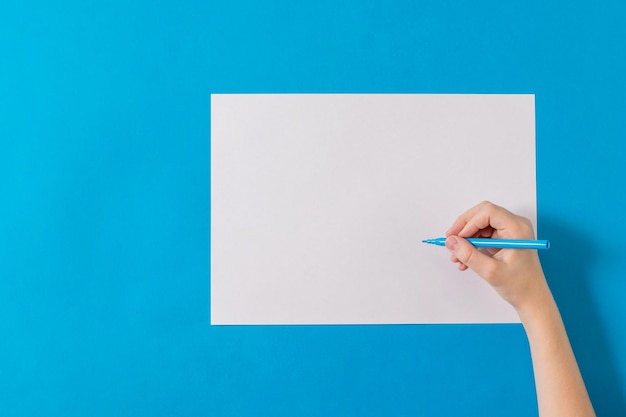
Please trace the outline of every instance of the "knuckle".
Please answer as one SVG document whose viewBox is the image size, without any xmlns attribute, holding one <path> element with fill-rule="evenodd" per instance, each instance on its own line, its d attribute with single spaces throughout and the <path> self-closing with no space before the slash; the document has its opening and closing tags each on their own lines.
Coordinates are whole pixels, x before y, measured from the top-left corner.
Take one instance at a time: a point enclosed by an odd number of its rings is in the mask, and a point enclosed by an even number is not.
<svg viewBox="0 0 626 417">
<path fill-rule="evenodd" d="M 532 238 L 534 238 L 534 226 L 531 220 L 525 217 L 519 216 L 520 224 L 520 234 L 525 237 Z"/>
<path fill-rule="evenodd" d="M 481 210 L 487 210 L 491 208 L 492 205 L 493 207 L 493 203 L 487 200 L 483 200 L 477 205 L 479 206 Z"/>
</svg>

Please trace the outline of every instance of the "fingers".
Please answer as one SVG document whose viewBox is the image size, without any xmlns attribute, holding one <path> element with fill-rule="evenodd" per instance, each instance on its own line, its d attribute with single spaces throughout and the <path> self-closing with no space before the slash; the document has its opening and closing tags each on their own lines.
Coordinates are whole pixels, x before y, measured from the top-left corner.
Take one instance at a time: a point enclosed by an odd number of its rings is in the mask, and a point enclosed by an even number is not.
<svg viewBox="0 0 626 417">
<path fill-rule="evenodd" d="M 477 236 L 484 237 L 491 237 L 494 235 L 505 236 L 507 228 L 519 222 L 521 218 L 517 216 L 505 209 L 492 203 L 485 201 L 471 208 L 461 215 L 446 232 L 446 236 L 457 235 L 464 238 Z"/>
<path fill-rule="evenodd" d="M 481 252 L 472 245 L 465 239 L 454 236 L 449 236 L 446 241 L 446 247 L 452 252 L 451 260 L 454 262 L 459 262 L 459 270 L 465 270 L 469 268 L 476 272 L 479 275 L 488 280 L 495 275 L 495 272 L 498 266 L 498 261 L 490 256 Z"/>
<path fill-rule="evenodd" d="M 481 206 L 486 202 L 483 202 L 471 208 L 457 218 L 453 224 L 446 232 L 446 236 L 457 235 L 464 227 L 467 223 L 468 219 L 472 218 L 475 214 L 477 212 L 481 209 Z"/>
</svg>

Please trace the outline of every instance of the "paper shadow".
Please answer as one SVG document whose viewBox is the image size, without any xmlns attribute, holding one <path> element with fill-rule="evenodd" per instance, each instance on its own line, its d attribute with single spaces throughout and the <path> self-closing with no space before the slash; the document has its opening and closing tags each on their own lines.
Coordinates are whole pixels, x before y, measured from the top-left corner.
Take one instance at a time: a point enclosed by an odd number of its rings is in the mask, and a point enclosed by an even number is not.
<svg viewBox="0 0 626 417">
<path fill-rule="evenodd" d="M 626 415 L 626 402 L 620 384 L 620 379 L 615 366 L 612 351 L 608 343 L 605 329 L 600 320 L 596 306 L 590 296 L 590 290 L 594 264 L 599 262 L 598 246 L 593 244 L 589 237 L 564 224 L 558 218 L 539 217 L 539 230 L 542 238 L 549 238 L 551 242 L 551 249 L 540 254 L 543 267 L 549 284 L 560 310 L 580 368 L 597 415 Z"/>
</svg>

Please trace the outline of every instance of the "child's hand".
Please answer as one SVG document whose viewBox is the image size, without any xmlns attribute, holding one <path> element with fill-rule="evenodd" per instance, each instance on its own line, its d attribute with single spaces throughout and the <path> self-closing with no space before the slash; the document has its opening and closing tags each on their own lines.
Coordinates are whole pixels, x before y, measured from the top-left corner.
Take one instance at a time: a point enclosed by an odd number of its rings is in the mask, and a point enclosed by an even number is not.
<svg viewBox="0 0 626 417">
<path fill-rule="evenodd" d="M 504 239 L 534 239 L 534 233 L 532 223 L 526 218 L 516 215 L 503 208 L 489 202 L 483 202 L 461 215 L 446 232 L 446 246 L 452 253 L 451 260 L 457 264 L 460 270 L 472 269 L 492 286 L 503 298 L 514 306 L 518 311 L 530 304 L 535 300 L 540 300 L 548 289 L 538 256 L 535 250 L 519 249 L 478 249 L 464 239 L 471 237 L 484 237 Z"/>
</svg>

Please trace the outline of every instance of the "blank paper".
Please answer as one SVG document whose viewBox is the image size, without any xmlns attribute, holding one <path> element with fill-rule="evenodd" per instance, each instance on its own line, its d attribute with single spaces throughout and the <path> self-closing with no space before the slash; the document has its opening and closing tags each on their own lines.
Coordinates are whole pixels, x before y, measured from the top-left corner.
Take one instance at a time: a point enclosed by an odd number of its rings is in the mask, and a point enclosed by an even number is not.
<svg viewBox="0 0 626 417">
<path fill-rule="evenodd" d="M 520 322 L 513 309 L 473 272 L 460 272 L 450 260 L 448 249 L 420 243 L 422 239 L 442 236 L 458 215 L 483 200 L 490 200 L 536 222 L 536 196 L 534 95 L 376 94 L 219 94 L 211 96 L 211 234 L 210 319 L 212 324 L 405 324 L 428 323 L 501 323 Z"/>
</svg>

